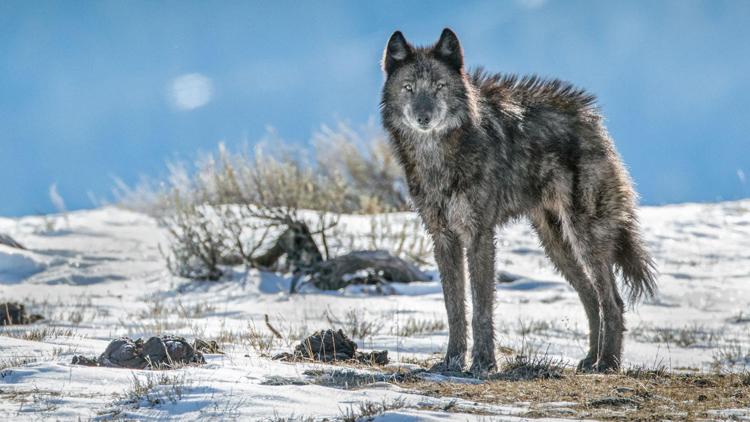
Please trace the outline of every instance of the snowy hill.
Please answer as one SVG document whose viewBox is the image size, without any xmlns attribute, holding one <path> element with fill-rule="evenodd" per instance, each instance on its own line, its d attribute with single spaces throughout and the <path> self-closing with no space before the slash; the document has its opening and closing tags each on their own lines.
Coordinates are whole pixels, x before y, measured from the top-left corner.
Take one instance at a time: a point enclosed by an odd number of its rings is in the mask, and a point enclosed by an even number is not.
<svg viewBox="0 0 750 422">
<path fill-rule="evenodd" d="M 396 286 L 396 295 L 371 295 L 355 290 L 288 295 L 289 276 L 236 268 L 230 278 L 216 282 L 197 282 L 173 276 L 167 270 L 158 246 L 165 243 L 165 234 L 151 217 L 113 207 L 53 216 L 0 219 L 0 230 L 26 245 L 27 251 L 0 245 L 0 302 L 17 301 L 48 318 L 31 326 L 0 327 L 0 415 L 9 419 L 46 417 L 63 419 L 116 417 L 146 419 L 274 419 L 293 417 L 341 417 L 359 409 L 362 402 L 401 402 L 401 406 L 380 416 L 385 420 L 444 418 L 513 420 L 527 413 L 530 403 L 508 403 L 504 406 L 476 404 L 470 401 L 431 397 L 387 382 L 374 382 L 363 388 L 342 388 L 314 380 L 311 370 L 328 370 L 330 365 L 275 362 L 265 356 L 291 349 L 299 337 L 334 324 L 364 323 L 370 331 L 355 339 L 361 349 L 388 350 L 394 368 L 399 362 L 409 368 L 444 351 L 448 336 L 439 280 Z M 642 208 L 643 231 L 659 268 L 659 295 L 626 313 L 625 366 L 663 366 L 674 371 L 730 370 L 750 363 L 750 201 L 709 204 L 689 204 Z M 573 364 L 584 355 L 587 342 L 585 315 L 575 293 L 555 272 L 540 249 L 536 237 L 524 222 L 500 230 L 497 270 L 518 276 L 511 282 L 496 285 L 497 345 L 505 350 L 533 348 Z M 99 355 L 111 339 L 121 336 L 146 337 L 164 333 L 213 339 L 225 344 L 226 354 L 206 354 L 207 365 L 168 371 L 141 371 L 71 365 L 73 354 Z M 265 314 L 285 338 L 259 345 L 267 334 Z M 362 216 L 343 217 L 346 228 L 365 232 Z M 150 384 L 150 395 L 133 397 L 134 384 Z M 367 375 L 373 370 L 359 366 L 352 371 Z"/>
</svg>

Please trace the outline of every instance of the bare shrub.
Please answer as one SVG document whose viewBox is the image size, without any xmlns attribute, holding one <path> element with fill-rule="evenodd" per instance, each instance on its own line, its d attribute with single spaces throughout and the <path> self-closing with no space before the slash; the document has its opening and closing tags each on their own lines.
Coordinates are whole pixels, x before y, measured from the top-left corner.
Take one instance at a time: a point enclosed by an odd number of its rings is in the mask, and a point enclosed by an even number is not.
<svg viewBox="0 0 750 422">
<path fill-rule="evenodd" d="M 212 209 L 183 202 L 176 191 L 173 213 L 160 219 L 161 224 L 166 228 L 170 235 L 169 248 L 167 252 L 162 251 L 167 262 L 167 266 L 172 273 L 179 276 L 194 279 L 217 280 L 224 274 L 220 266 L 223 257 L 229 253 L 228 240 L 220 226 L 221 222 L 216 217 Z"/>
<path fill-rule="evenodd" d="M 333 129 L 325 125 L 314 135 L 313 142 L 315 146 L 318 166 L 321 171 L 330 175 L 337 174 L 343 177 L 349 188 L 349 206 L 346 212 L 355 212 L 368 214 L 407 210 L 409 206 L 406 193 L 406 183 L 401 169 L 384 134 L 371 126 L 364 137 L 361 132 L 354 130 L 346 124 L 341 122 Z"/>
<path fill-rule="evenodd" d="M 369 142 L 364 142 L 358 134 L 341 124 L 335 131 L 323 127 L 315 137 L 317 163 L 310 163 L 297 158 L 307 156 L 271 134 L 251 151 L 245 148 L 233 153 L 220 142 L 217 152 L 200 155 L 192 165 L 182 162 L 167 163 L 168 176 L 160 182 L 142 178 L 133 188 L 116 178 L 113 194 L 120 205 L 158 216 L 171 213 L 174 205 L 173 198 L 176 191 L 183 202 L 194 205 L 250 204 L 287 211 L 304 209 L 340 213 L 381 212 L 407 209 L 403 190 L 403 178 L 384 138 L 380 133 L 371 134 Z M 276 153 L 270 154 L 264 150 L 263 145 L 271 145 Z"/>
<path fill-rule="evenodd" d="M 189 278 L 217 280 L 222 274 L 221 265 L 233 265 L 264 266 L 260 256 L 267 251 L 270 234 L 280 234 L 286 228 L 303 227 L 312 235 L 319 236 L 327 257 L 326 231 L 337 224 L 341 206 L 346 196 L 346 186 L 335 176 L 315 173 L 312 168 L 294 160 L 265 154 L 259 147 L 252 155 L 244 153 L 233 154 L 220 145 L 218 155 L 209 154 L 200 161 L 193 176 L 188 176 L 183 166 L 172 167 L 176 173 L 166 201 L 171 211 L 159 218 L 170 234 L 169 249 L 165 254 L 170 269 L 174 274 Z"/>
<path fill-rule="evenodd" d="M 200 156 L 193 164 L 168 163 L 169 175 L 164 182 L 157 183 L 143 179 L 132 189 L 118 179 L 114 193 L 121 204 L 157 216 L 161 225 L 167 228 L 169 239 L 167 247 L 162 251 L 172 274 L 193 279 L 217 280 L 225 273 L 224 266 L 243 264 L 250 267 L 270 268 L 269 262 L 287 265 L 271 269 L 296 272 L 304 268 L 288 256 L 286 262 L 268 258 L 278 258 L 279 250 L 273 243 L 285 230 L 303 228 L 320 248 L 321 259 L 329 259 L 333 249 L 340 251 L 346 242 L 334 230 L 342 213 L 381 213 L 408 209 L 404 179 L 385 137 L 380 131 L 356 131 L 341 123 L 335 129 L 324 127 L 314 136 L 315 162 L 304 161 L 298 147 L 292 151 L 281 139 L 267 138 L 264 144 L 273 144 L 275 153 L 269 153 L 262 146 L 232 152 L 220 143 L 217 151 Z M 404 219 L 401 226 L 390 224 L 386 217 L 384 221 L 373 220 L 368 244 L 370 248 L 394 251 L 394 255 L 420 263 L 430 260 L 430 243 L 424 234 L 418 219 Z"/>
</svg>

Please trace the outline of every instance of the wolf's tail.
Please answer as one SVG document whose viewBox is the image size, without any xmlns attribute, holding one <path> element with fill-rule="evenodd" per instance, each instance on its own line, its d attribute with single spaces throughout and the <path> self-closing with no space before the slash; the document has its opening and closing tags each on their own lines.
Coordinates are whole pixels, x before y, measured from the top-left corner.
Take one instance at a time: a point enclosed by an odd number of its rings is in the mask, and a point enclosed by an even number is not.
<svg viewBox="0 0 750 422">
<path fill-rule="evenodd" d="M 615 264 L 619 269 L 628 292 L 628 300 L 631 305 L 646 296 L 653 297 L 657 289 L 656 282 L 656 268 L 653 260 L 647 251 L 639 231 L 637 217 L 633 216 L 621 231 L 615 257 Z"/>
</svg>

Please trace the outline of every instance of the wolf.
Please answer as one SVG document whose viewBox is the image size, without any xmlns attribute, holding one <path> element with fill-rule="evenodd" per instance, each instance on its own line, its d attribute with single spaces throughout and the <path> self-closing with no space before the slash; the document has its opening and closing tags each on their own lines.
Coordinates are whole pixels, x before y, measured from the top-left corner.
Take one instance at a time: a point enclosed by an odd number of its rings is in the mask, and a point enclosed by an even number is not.
<svg viewBox="0 0 750 422">
<path fill-rule="evenodd" d="M 449 339 L 445 357 L 435 370 L 464 370 L 467 348 L 464 258 L 468 263 L 471 287 L 473 344 L 470 371 L 477 376 L 496 370 L 493 323 L 496 227 L 515 219 L 526 217 L 535 230 L 549 259 L 577 292 L 587 315 L 590 333 L 588 354 L 577 364 L 580 371 L 600 372 L 617 370 L 621 363 L 625 305 L 616 283 L 616 272 L 620 272 L 630 304 L 656 291 L 655 266 L 643 243 L 636 212 L 636 194 L 629 176 L 604 125 L 594 96 L 564 81 L 527 76 L 491 74 L 481 69 L 465 71 L 463 51 L 456 33 L 446 27 L 435 45 L 427 47 L 412 46 L 398 30 L 389 38 L 381 63 L 385 74 L 381 105 L 381 119 L 395 154 L 404 171 L 410 196 L 433 242 L 436 262 L 441 276 L 449 325 Z"/>
</svg>

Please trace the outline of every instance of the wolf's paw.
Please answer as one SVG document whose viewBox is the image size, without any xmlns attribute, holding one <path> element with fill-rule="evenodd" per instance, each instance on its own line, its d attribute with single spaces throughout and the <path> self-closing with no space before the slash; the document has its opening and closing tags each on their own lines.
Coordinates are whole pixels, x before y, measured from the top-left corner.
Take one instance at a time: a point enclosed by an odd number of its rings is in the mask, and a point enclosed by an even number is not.
<svg viewBox="0 0 750 422">
<path fill-rule="evenodd" d="M 457 356 L 447 356 L 441 361 L 432 366 L 429 370 L 430 372 L 439 373 L 460 373 L 464 372 L 465 368 L 465 359 L 463 355 Z"/>
<path fill-rule="evenodd" d="M 592 365 L 592 369 L 594 372 L 601 373 L 614 373 L 619 371 L 619 359 L 615 357 L 602 357 Z"/>
<path fill-rule="evenodd" d="M 497 365 L 493 355 L 488 357 L 474 357 L 472 360 L 472 364 L 470 368 L 470 371 L 473 376 L 477 378 L 485 378 L 492 372 L 497 371 Z"/>
<path fill-rule="evenodd" d="M 593 356 L 587 356 L 578 363 L 576 370 L 576 372 L 587 373 L 594 372 L 594 364 L 597 359 Z"/>
</svg>

